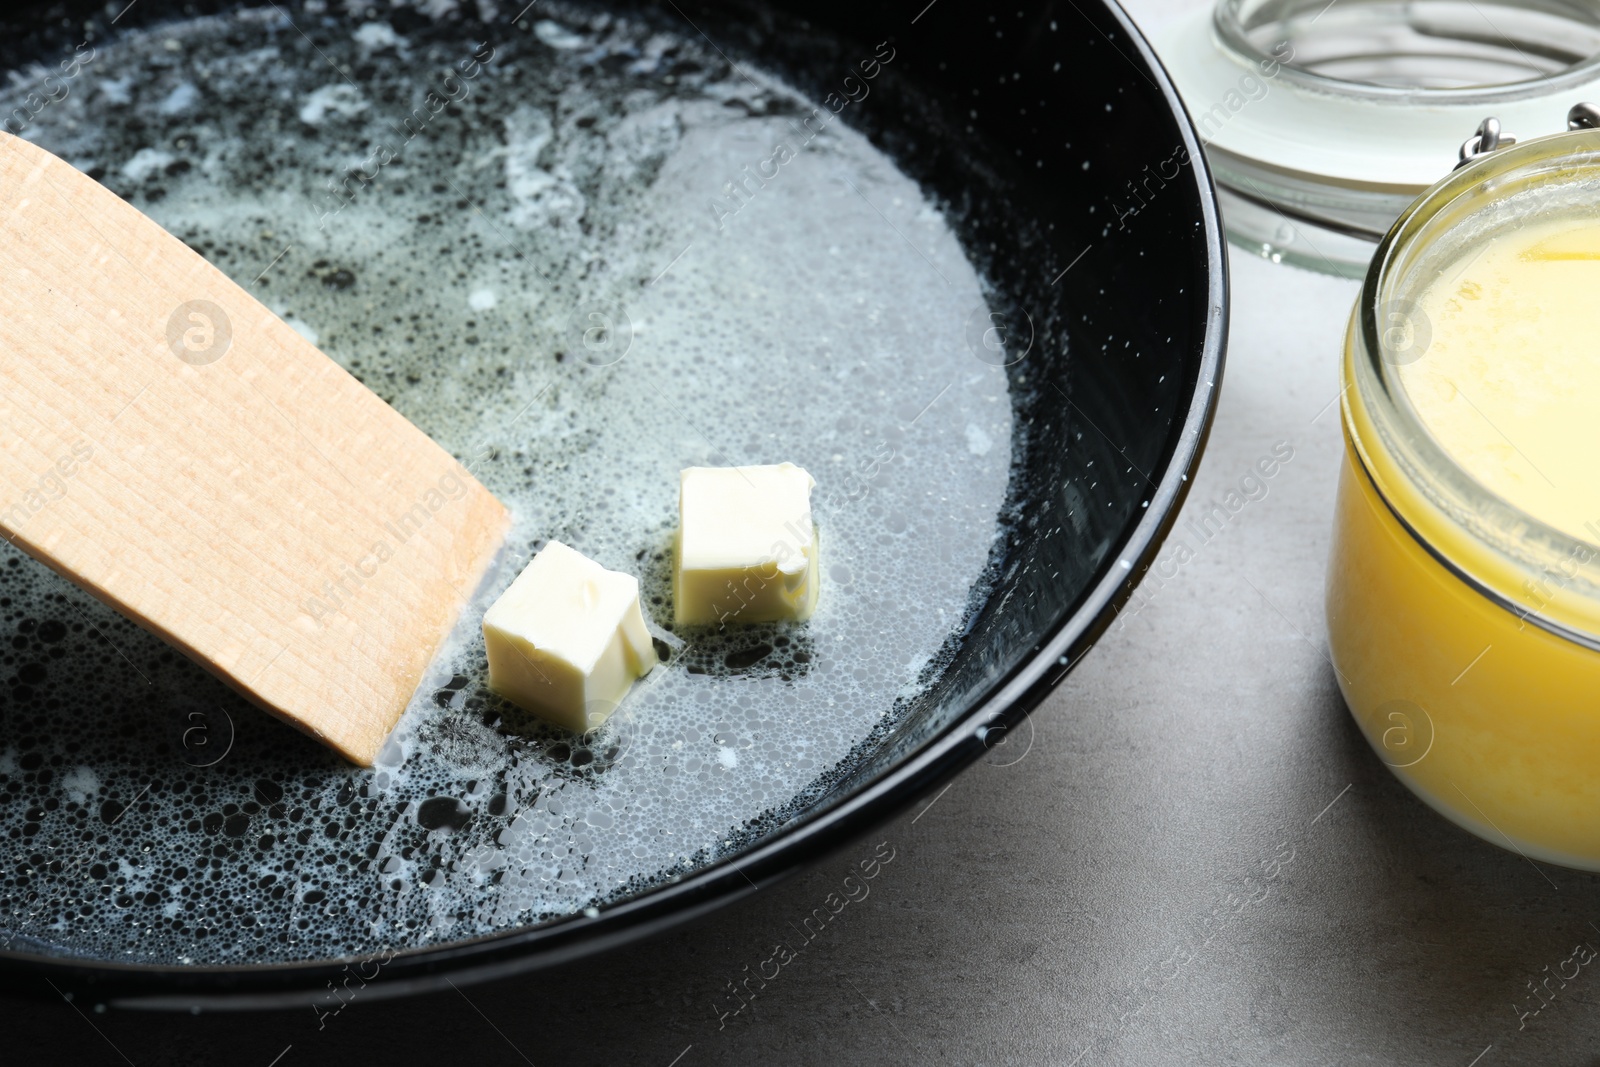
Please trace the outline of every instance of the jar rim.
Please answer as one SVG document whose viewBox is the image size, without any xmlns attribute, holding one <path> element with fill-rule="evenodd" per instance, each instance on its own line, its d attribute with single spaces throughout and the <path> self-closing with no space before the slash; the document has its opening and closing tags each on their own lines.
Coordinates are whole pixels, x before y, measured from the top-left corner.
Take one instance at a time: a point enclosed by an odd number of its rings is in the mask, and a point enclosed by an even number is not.
<svg viewBox="0 0 1600 1067">
<path fill-rule="evenodd" d="M 1471 578 L 1504 607 L 1507 600 L 1523 606 L 1524 587 L 1509 577 L 1572 571 L 1559 592 L 1575 594 L 1518 613 L 1569 639 L 1580 633 L 1586 643 L 1600 643 L 1600 538 L 1590 542 L 1556 527 L 1498 495 L 1469 473 L 1438 441 L 1413 406 L 1399 376 L 1402 360 L 1386 334 L 1396 309 L 1412 305 L 1416 292 L 1406 292 L 1407 271 L 1433 241 L 1525 182 L 1527 189 L 1600 179 L 1600 130 L 1580 130 L 1533 139 L 1483 156 L 1440 181 L 1406 210 L 1380 243 L 1360 292 L 1351 327 L 1351 343 L 1343 414 L 1350 437 L 1379 494 L 1423 546 L 1434 552 L 1429 526 L 1442 521 L 1481 548 L 1490 565 L 1476 569 L 1457 559 L 1452 570 Z M 1426 523 L 1398 498 L 1397 487 L 1381 476 L 1371 450 L 1379 442 L 1407 491 L 1414 492 L 1433 512 Z M 1370 423 L 1379 441 L 1364 440 L 1357 427 L 1362 420 Z M 1364 419 L 1354 418 L 1358 405 Z"/>
<path fill-rule="evenodd" d="M 1548 73 L 1501 83 L 1466 87 L 1392 86 L 1335 77 L 1283 62 L 1281 76 L 1305 88 L 1333 95 L 1376 103 L 1429 106 L 1456 105 L 1496 105 L 1551 95 L 1591 83 L 1600 72 L 1600 51 L 1587 58 Z M 1240 58 L 1253 63 L 1270 63 L 1283 58 L 1260 48 L 1250 36 L 1245 7 L 1257 0 L 1217 0 L 1211 18 L 1219 41 Z M 1557 0 L 1518 0 L 1517 6 L 1580 22 L 1581 14 L 1592 13 L 1596 17 L 1587 23 L 1600 32 L 1600 13 Z M 1264 0 L 1258 5 L 1280 15 L 1297 12 L 1301 6 L 1319 13 L 1310 20 L 1313 24 L 1330 5 L 1324 0 Z M 1370 10 L 1371 4 L 1349 4 L 1347 10 Z M 1508 38 L 1514 49 L 1521 50 Z"/>
</svg>

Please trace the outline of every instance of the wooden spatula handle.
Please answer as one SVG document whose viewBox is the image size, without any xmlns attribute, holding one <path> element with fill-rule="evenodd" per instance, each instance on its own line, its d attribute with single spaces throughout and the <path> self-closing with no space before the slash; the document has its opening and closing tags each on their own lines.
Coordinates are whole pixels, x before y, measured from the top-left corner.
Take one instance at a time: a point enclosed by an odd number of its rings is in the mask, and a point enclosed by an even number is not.
<svg viewBox="0 0 1600 1067">
<path fill-rule="evenodd" d="M 0 534 L 211 670 L 246 697 L 361 763 L 370 764 L 504 537 L 509 515 L 461 464 L 226 276 L 133 207 L 53 155 L 9 134 L 0 134 Z"/>
</svg>

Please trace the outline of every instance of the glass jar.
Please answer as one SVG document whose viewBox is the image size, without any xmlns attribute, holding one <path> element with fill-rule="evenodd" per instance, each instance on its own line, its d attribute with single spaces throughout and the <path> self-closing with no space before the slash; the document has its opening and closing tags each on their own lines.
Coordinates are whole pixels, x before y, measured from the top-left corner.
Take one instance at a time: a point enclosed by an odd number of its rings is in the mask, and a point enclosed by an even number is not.
<svg viewBox="0 0 1600 1067">
<path fill-rule="evenodd" d="M 1431 283 L 1464 274 L 1491 247 L 1534 225 L 1595 226 L 1600 187 L 1600 133 L 1588 130 L 1540 138 L 1490 153 L 1444 179 L 1406 210 L 1378 247 L 1349 326 L 1344 357 L 1342 407 L 1345 447 L 1327 585 L 1327 617 L 1332 658 L 1347 705 L 1373 748 L 1411 790 L 1445 816 L 1481 837 L 1532 858 L 1600 871 L 1600 513 L 1580 527 L 1563 515 L 1558 526 L 1514 505 L 1445 445 L 1420 414 L 1414 366 L 1428 358 L 1437 333 L 1421 298 Z M 1600 511 L 1600 466 L 1575 480 L 1584 456 L 1558 447 L 1574 502 L 1592 497 Z M 1481 344 L 1492 369 L 1509 339 L 1485 335 Z M 1524 294 L 1529 322 L 1550 311 L 1532 291 Z M 1517 381 L 1497 381 L 1495 395 L 1516 394 Z M 1580 398 L 1594 405 L 1600 434 L 1600 395 Z M 1568 444 L 1593 435 L 1583 426 Z M 1455 366 L 1441 356 L 1441 374 Z"/>
<path fill-rule="evenodd" d="M 1198 130 L 1216 177 L 1228 236 L 1245 247 L 1310 269 L 1361 278 L 1378 242 L 1404 208 L 1453 165 L 1463 138 L 1486 115 L 1495 114 L 1511 132 L 1557 129 L 1571 100 L 1600 98 L 1600 5 L 1586 0 L 1222 0 L 1175 22 L 1156 40 Z M 1133 178 L 1129 196 L 1139 196 L 1141 178 Z"/>
</svg>

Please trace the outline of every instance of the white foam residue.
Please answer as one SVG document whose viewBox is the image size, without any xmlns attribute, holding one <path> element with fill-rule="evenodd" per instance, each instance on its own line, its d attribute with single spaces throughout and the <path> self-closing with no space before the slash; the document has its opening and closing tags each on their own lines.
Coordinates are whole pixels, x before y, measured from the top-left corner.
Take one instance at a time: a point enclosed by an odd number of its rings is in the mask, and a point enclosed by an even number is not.
<svg viewBox="0 0 1600 1067">
<path fill-rule="evenodd" d="M 637 109 L 622 117 L 607 138 L 606 172 L 620 181 L 630 181 L 676 148 L 681 137 L 683 116 L 681 107 L 664 102 L 653 106 Z"/>
<path fill-rule="evenodd" d="M 404 41 L 388 22 L 370 21 L 362 24 L 353 34 L 353 38 L 364 53 L 370 53 L 386 48 L 393 48 L 400 52 L 404 46 Z"/>
<path fill-rule="evenodd" d="M 89 798 L 98 793 L 101 785 L 99 777 L 91 766 L 79 765 L 62 777 L 62 787 L 68 798 L 80 804 L 88 804 Z"/>
<path fill-rule="evenodd" d="M 146 147 L 139 150 L 123 164 L 120 172 L 131 181 L 140 182 L 154 174 L 158 173 L 175 161 L 176 157 L 170 152 L 150 147 Z"/>
<path fill-rule="evenodd" d="M 583 195 L 567 176 L 565 170 L 553 171 L 541 164 L 541 155 L 554 137 L 554 128 L 549 116 L 542 109 L 524 105 L 518 107 L 504 122 L 507 144 L 504 165 L 507 192 L 515 201 L 510 220 L 520 229 L 533 229 L 575 223 L 584 213 L 587 204 Z"/>
<path fill-rule="evenodd" d="M 538 20 L 534 26 L 534 32 L 540 41 L 553 48 L 564 50 L 574 50 L 582 47 L 588 43 L 584 37 L 552 20 Z"/>
<path fill-rule="evenodd" d="M 193 82 L 184 81 L 174 88 L 158 106 L 158 111 L 165 115 L 176 115 L 189 111 L 195 105 L 199 98 L 199 91 Z"/>
<path fill-rule="evenodd" d="M 299 111 L 300 119 L 310 125 L 321 125 L 330 113 L 347 118 L 354 117 L 367 109 L 369 105 L 356 88 L 346 83 L 336 83 L 321 87 L 308 94 Z"/>
<path fill-rule="evenodd" d="M 103 78 L 96 84 L 100 94 L 113 104 L 124 105 L 131 103 L 131 91 L 135 81 L 134 77 L 130 74 L 119 78 Z"/>
<path fill-rule="evenodd" d="M 640 50 L 641 54 L 629 67 L 629 72 L 635 74 L 653 74 L 659 67 L 663 59 L 676 45 L 675 40 L 666 34 L 655 34 L 648 38 Z"/>
</svg>

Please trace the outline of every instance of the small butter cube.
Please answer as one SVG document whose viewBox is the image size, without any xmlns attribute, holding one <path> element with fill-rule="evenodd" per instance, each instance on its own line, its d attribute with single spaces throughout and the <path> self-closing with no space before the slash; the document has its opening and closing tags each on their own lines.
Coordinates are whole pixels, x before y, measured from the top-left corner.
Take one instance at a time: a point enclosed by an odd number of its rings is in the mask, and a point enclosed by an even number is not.
<svg viewBox="0 0 1600 1067">
<path fill-rule="evenodd" d="M 523 708 L 573 732 L 584 733 L 603 724 L 637 679 L 654 667 L 658 660 L 641 612 L 638 580 L 634 576 L 608 570 L 561 542 L 549 541 L 486 613 L 483 623 L 492 689 Z"/>
<path fill-rule="evenodd" d="M 674 616 L 677 624 L 716 624 L 803 620 L 811 615 L 818 597 L 817 531 L 811 515 L 810 492 L 815 483 L 806 471 L 788 462 L 776 465 L 718 468 L 692 467 L 680 472 L 680 522 L 674 569 Z"/>
</svg>

